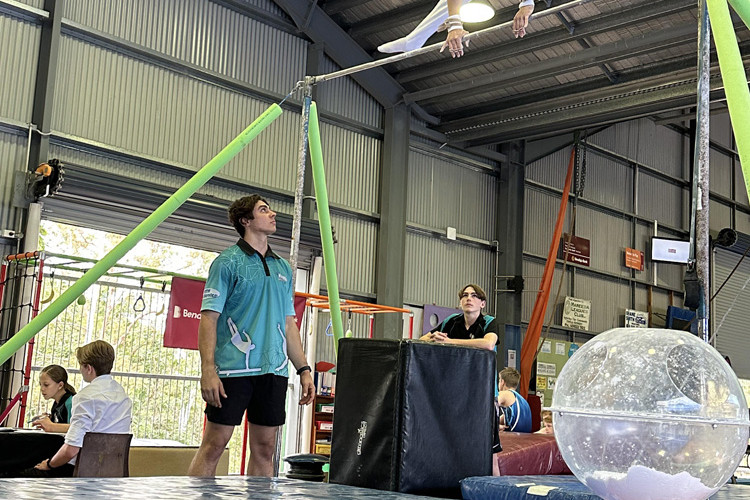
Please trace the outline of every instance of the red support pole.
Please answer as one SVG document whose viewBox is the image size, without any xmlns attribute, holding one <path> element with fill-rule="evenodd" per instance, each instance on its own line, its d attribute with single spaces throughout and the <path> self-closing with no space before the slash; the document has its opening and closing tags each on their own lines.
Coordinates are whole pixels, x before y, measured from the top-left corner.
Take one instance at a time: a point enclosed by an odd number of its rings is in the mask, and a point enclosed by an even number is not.
<svg viewBox="0 0 750 500">
<path fill-rule="evenodd" d="M 0 309 L 2 308 L 3 300 L 3 295 L 5 286 L 6 274 L 6 270 L 7 264 L 5 263 L 4 262 L 0 268 Z"/>
<path fill-rule="evenodd" d="M 373 338 L 374 322 L 374 316 L 372 313 L 369 317 L 369 337 L 367 337 L 371 339 Z"/>
<path fill-rule="evenodd" d="M 28 343 L 26 360 L 24 370 L 24 380 L 23 384 L 26 390 L 22 389 L 21 402 L 18 419 L 18 427 L 23 427 L 25 415 L 30 379 L 33 352 L 35 341 L 35 336 Z M 35 318 L 39 312 L 39 308 L 43 276 L 44 261 L 42 257 L 39 262 L 38 274 L 36 277 L 36 283 L 37 287 L 34 293 L 34 297 L 32 305 L 32 310 L 31 319 Z"/>
<path fill-rule="evenodd" d="M 10 402 L 4 411 L 0 415 L 0 425 L 2 425 L 2 423 L 15 405 L 19 400 L 21 396 L 21 395 L 20 391 Z"/>
<path fill-rule="evenodd" d="M 413 314 L 410 314 L 409 319 L 409 339 L 413 339 L 413 327 L 414 319 Z"/>
<path fill-rule="evenodd" d="M 247 475 L 246 462 L 247 443 L 248 433 L 248 423 L 247 416 L 245 413 L 243 421 L 243 436 L 241 454 L 241 467 L 240 474 Z"/>
</svg>

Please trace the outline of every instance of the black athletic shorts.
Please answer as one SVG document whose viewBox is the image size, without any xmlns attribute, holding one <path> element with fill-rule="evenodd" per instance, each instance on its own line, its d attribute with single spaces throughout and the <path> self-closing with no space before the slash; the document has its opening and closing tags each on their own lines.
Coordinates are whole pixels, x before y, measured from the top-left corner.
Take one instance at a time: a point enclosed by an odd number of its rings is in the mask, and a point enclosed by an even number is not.
<svg viewBox="0 0 750 500">
<path fill-rule="evenodd" d="M 246 410 L 249 423 L 266 426 L 279 426 L 285 423 L 286 416 L 285 407 L 288 378 L 270 374 L 254 376 L 220 378 L 228 398 L 222 398 L 222 407 L 218 408 L 207 404 L 205 411 L 208 420 L 213 423 L 236 426 L 241 424 L 243 415 Z"/>
</svg>

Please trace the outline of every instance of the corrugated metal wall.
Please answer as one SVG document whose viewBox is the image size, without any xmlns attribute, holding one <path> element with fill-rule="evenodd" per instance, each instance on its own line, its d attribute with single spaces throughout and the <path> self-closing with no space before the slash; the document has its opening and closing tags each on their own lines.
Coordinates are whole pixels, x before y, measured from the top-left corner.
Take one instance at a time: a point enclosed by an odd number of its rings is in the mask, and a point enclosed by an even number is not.
<svg viewBox="0 0 750 500">
<path fill-rule="evenodd" d="M 354 121 L 376 128 L 383 128 L 383 115 L 381 106 L 355 82 L 349 78 L 338 78 L 318 85 L 317 101 L 320 109 L 342 116 Z M 342 69 L 328 57 L 324 55 L 321 74 L 325 74 Z"/>
<path fill-rule="evenodd" d="M 454 308 L 458 302 L 456 290 L 471 281 L 485 288 L 488 296 L 486 311 L 492 311 L 494 306 L 492 296 L 495 255 L 490 244 L 495 238 L 496 199 L 499 181 L 492 172 L 473 162 L 460 160 L 414 143 L 409 155 L 407 207 L 407 224 L 410 228 L 407 234 L 406 245 L 404 294 L 406 303 L 414 305 L 431 304 Z M 447 226 L 455 228 L 458 235 L 462 235 L 485 243 L 485 244 L 459 237 L 455 242 L 445 238 Z"/>
<path fill-rule="evenodd" d="M 375 287 L 375 259 L 377 240 L 378 224 L 351 217 L 332 214 L 332 222 L 337 242 L 334 247 L 337 274 L 340 291 L 345 294 L 355 294 L 364 298 L 369 297 L 374 299 Z M 324 289 L 326 281 L 324 273 L 321 279 Z"/>
<path fill-rule="evenodd" d="M 458 302 L 457 290 L 467 283 L 476 283 L 486 290 L 488 297 L 488 303 L 485 311 L 492 311 L 491 295 L 494 258 L 494 253 L 486 249 L 478 247 L 414 232 L 408 232 L 406 239 L 405 282 L 404 294 L 406 303 L 415 305 L 430 304 L 446 307 L 457 307 Z"/>
<path fill-rule="evenodd" d="M 167 2 L 156 0 L 132 0 L 110 3 L 104 8 L 99 0 L 78 0 L 65 2 L 64 17 L 72 21 L 177 59 L 285 96 L 304 74 L 306 58 L 306 42 L 301 38 L 272 27 L 220 4 L 205 0 L 182 2 Z M 268 0 L 257 4 L 266 6 L 269 12 L 280 15 L 282 11 Z"/>
<path fill-rule="evenodd" d="M 589 268 L 568 269 L 561 295 L 570 294 L 592 301 L 590 331 L 597 332 L 622 325 L 624 308 L 647 309 L 650 288 L 654 324 L 663 324 L 667 305 L 681 306 L 684 266 L 678 264 L 652 263 L 647 255 L 644 271 L 632 271 L 624 266 L 624 248 L 634 247 L 648 253 L 655 226 L 658 222 L 658 235 L 670 238 L 687 239 L 690 211 L 690 145 L 688 133 L 673 127 L 660 126 L 648 118 L 614 125 L 590 137 L 584 191 L 576 216 L 576 235 L 591 240 L 591 264 Z M 553 153 L 526 166 L 524 272 L 531 276 L 541 275 L 544 258 L 549 248 L 552 226 L 557 211 L 569 153 L 569 149 Z M 750 215 L 741 172 L 731 150 L 733 143 L 727 115 L 713 115 L 711 121 L 711 174 L 710 229 L 715 232 L 724 227 L 750 228 Z M 535 297 L 529 292 L 523 298 L 523 320 L 528 321 Z M 554 324 L 560 324 L 559 305 L 554 312 Z M 565 231 L 570 223 L 572 209 L 569 205 Z M 527 291 L 539 281 L 527 279 Z M 734 192 L 737 201 L 730 203 Z M 551 294 L 556 292 L 557 280 Z"/>
<path fill-rule="evenodd" d="M 25 168 L 27 142 L 24 137 L 12 134 L 0 132 L 0 230 L 10 230 L 23 232 L 23 223 L 19 218 L 22 212 L 12 206 L 14 179 L 17 172 L 23 172 Z M 4 256 L 10 253 L 15 253 L 16 249 L 11 240 L 0 239 L 0 252 Z"/>
<path fill-rule="evenodd" d="M 30 22 L 0 14 L 0 69 L 0 116 L 12 120 L 22 123 L 27 123 L 31 121 L 31 117 L 36 69 L 36 62 L 39 48 L 40 30 L 39 26 Z"/>
</svg>

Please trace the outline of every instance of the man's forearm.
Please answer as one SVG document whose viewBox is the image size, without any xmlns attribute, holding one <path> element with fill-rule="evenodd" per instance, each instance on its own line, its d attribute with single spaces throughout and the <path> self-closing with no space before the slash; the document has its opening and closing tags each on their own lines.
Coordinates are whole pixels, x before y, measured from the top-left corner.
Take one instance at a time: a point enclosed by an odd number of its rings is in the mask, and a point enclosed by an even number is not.
<svg viewBox="0 0 750 500">
<path fill-rule="evenodd" d="M 201 362 L 201 371 L 215 371 L 215 352 L 217 337 L 216 325 L 218 318 L 218 313 L 211 311 L 202 311 L 202 316 L 199 325 L 199 351 Z"/>
<path fill-rule="evenodd" d="M 288 354 L 289 358 L 297 370 L 308 364 L 306 358 L 302 345 L 300 333 L 295 321 L 292 319 L 287 321 L 286 326 L 286 334 L 288 346 Z"/>
<path fill-rule="evenodd" d="M 493 333 L 487 333 L 484 337 L 480 338 L 470 339 L 448 339 L 447 342 L 457 345 L 462 345 L 466 346 L 486 349 L 491 350 L 494 348 L 497 341 L 497 335 Z"/>
</svg>

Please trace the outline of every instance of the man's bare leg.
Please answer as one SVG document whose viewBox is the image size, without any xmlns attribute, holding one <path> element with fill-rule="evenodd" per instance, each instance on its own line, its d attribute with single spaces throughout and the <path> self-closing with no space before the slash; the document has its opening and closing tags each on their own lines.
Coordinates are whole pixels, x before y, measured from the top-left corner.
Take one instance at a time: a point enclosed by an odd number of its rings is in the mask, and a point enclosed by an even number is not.
<svg viewBox="0 0 750 500">
<path fill-rule="evenodd" d="M 276 436 L 279 426 L 269 427 L 248 423 L 248 431 L 250 450 L 250 456 L 247 475 L 254 476 L 258 476 L 273 477 L 274 473 L 273 458 L 276 446 Z"/>
<path fill-rule="evenodd" d="M 231 437 L 234 430 L 234 426 L 218 424 L 207 421 L 204 433 L 200 447 L 192 461 L 188 471 L 188 476 L 199 476 L 210 477 L 215 476 L 218 463 Z"/>
</svg>

